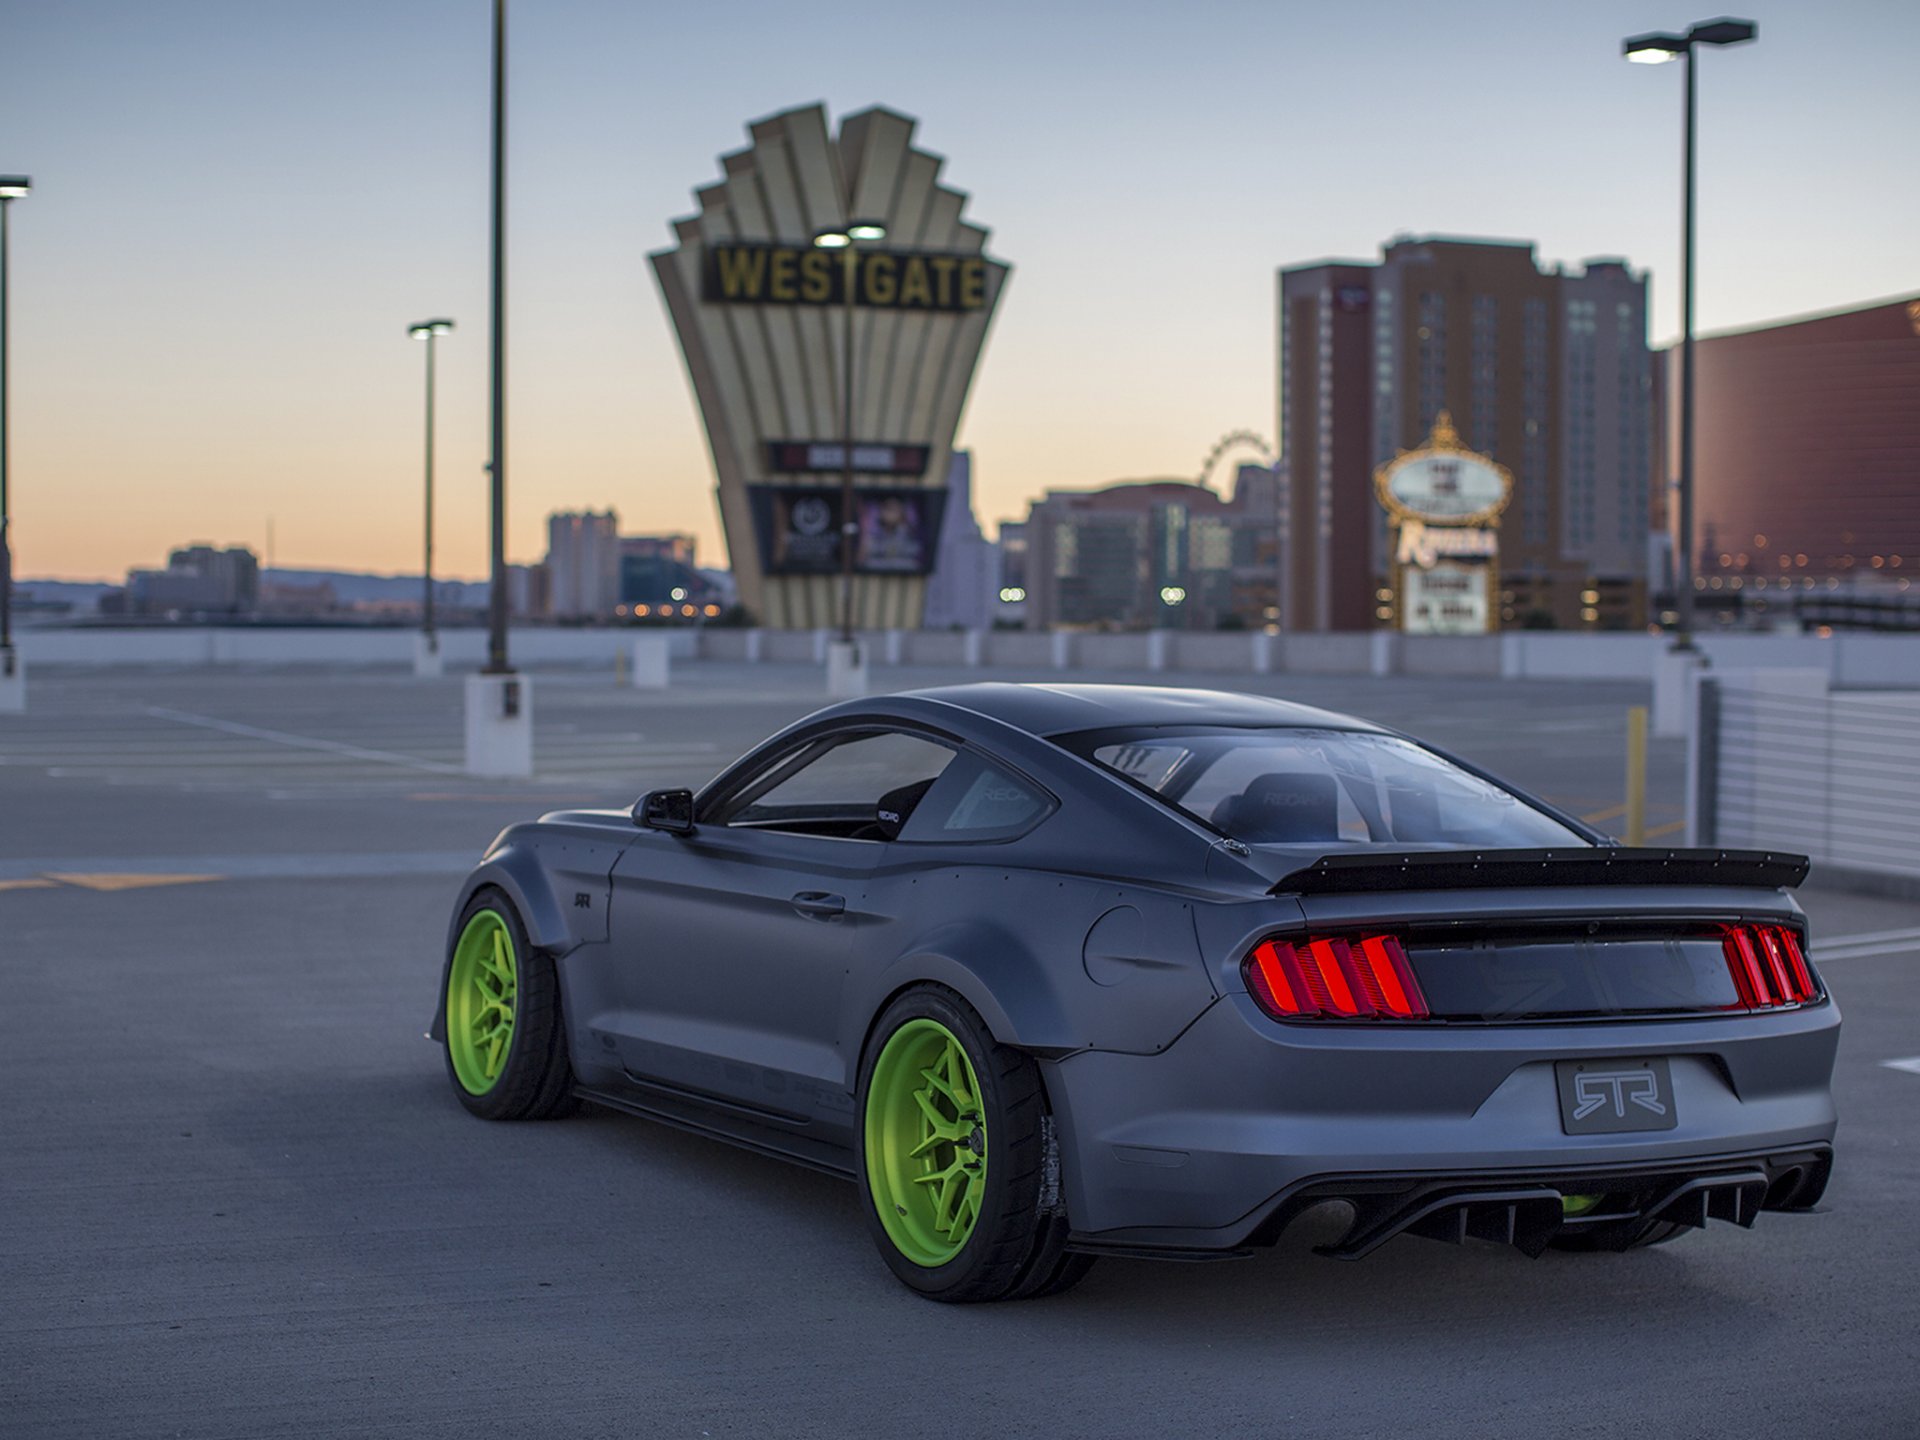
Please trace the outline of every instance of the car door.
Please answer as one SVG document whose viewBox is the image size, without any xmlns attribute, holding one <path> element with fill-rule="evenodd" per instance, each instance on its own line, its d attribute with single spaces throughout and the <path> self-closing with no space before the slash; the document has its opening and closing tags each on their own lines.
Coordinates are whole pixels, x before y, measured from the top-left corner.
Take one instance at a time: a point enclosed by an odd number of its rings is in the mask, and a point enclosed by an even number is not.
<svg viewBox="0 0 1920 1440">
<path fill-rule="evenodd" d="M 790 1124 L 818 1125 L 831 1138 L 850 1139 L 852 1107 L 836 1032 L 858 914 L 869 874 L 885 846 L 876 813 L 884 796 L 936 779 L 952 759 L 952 749 L 928 738 L 869 725 L 815 735 L 704 802 L 691 835 L 645 832 L 614 866 L 611 921 L 614 1013 L 602 1018 L 631 1077 L 731 1103 Z"/>
</svg>

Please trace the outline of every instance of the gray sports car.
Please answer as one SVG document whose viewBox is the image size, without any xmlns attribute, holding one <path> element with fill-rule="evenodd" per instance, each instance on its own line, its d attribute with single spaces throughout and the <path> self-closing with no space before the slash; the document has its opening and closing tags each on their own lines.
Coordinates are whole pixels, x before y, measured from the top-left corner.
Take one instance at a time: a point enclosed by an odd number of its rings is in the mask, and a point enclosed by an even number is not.
<svg viewBox="0 0 1920 1440">
<path fill-rule="evenodd" d="M 1351 1223 L 1322 1253 L 1356 1260 L 1398 1234 L 1599 1251 L 1656 1243 L 1717 1218 L 1750 1227 L 1761 1210 L 1808 1210 L 1828 1182 L 1835 1117 L 1829 1084 L 1841 1018 L 1808 960 L 1804 915 L 1787 891 L 1806 876 L 1804 857 L 1752 851 L 1619 849 L 1586 825 L 1423 743 L 1355 719 L 1267 698 L 1180 689 L 981 683 L 836 704 L 775 735 L 700 790 L 654 791 L 628 811 L 564 811 L 504 831 L 460 889 L 433 1027 L 459 1101 L 485 1119 L 547 1118 L 586 1099 L 856 1179 L 878 1248 L 897 1276 L 921 1294 L 951 1302 L 1019 1298 L 1065 1290 L 1102 1254 L 1196 1259 L 1248 1254 L 1316 1205 L 1343 1204 Z"/>
</svg>

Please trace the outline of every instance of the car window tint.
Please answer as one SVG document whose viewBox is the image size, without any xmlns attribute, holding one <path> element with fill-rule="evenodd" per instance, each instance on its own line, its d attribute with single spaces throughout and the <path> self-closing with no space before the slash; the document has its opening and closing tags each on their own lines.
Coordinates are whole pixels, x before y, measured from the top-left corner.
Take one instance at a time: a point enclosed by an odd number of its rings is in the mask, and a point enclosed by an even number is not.
<svg viewBox="0 0 1920 1440">
<path fill-rule="evenodd" d="M 1051 801 L 1034 787 L 971 753 L 960 756 L 906 819 L 900 838 L 910 841 L 962 841 L 1007 837 L 1021 832 L 1038 820 L 1047 810 Z"/>
<path fill-rule="evenodd" d="M 728 816 L 728 822 L 766 826 L 786 820 L 807 821 L 838 820 L 872 822 L 879 800 L 890 792 L 937 779 L 953 759 L 953 752 L 942 745 L 910 735 L 888 732 L 862 735 L 836 744 Z"/>
<path fill-rule="evenodd" d="M 1520 797 L 1398 737 L 1364 732 L 1276 728 L 1250 729 L 1143 730 L 1133 733 L 1061 738 L 1066 747 L 1112 769 L 1227 834 L 1254 843 L 1315 845 L 1417 843 L 1525 848 L 1587 843 L 1579 836 Z"/>
</svg>

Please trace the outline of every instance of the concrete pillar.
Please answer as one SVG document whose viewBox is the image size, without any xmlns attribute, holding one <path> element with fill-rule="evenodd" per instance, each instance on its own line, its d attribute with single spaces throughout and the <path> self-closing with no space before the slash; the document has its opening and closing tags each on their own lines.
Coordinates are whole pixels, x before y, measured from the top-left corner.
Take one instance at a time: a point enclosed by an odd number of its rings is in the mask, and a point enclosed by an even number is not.
<svg viewBox="0 0 1920 1440">
<path fill-rule="evenodd" d="M 1271 674 L 1273 667 L 1273 636 L 1264 631 L 1254 631 L 1250 637 L 1250 668 L 1252 673 L 1262 675 Z"/>
<path fill-rule="evenodd" d="M 964 633 L 963 664 L 969 668 L 979 668 L 984 662 L 984 631 L 977 629 L 969 629 Z"/>
<path fill-rule="evenodd" d="M 1655 736 L 1669 738 L 1687 735 L 1692 730 L 1696 692 L 1696 677 L 1708 664 L 1702 651 L 1666 648 L 1655 657 L 1653 673 L 1654 687 L 1651 730 Z"/>
<path fill-rule="evenodd" d="M 530 677 L 520 673 L 502 675 L 481 673 L 468 676 L 465 683 L 465 771 L 470 775 L 501 778 L 530 776 L 533 772 L 533 697 Z"/>
<path fill-rule="evenodd" d="M 1054 629 L 1050 634 L 1051 648 L 1051 663 L 1053 670 L 1068 670 L 1072 664 L 1072 632 Z"/>
<path fill-rule="evenodd" d="M 637 634 L 630 643 L 629 686 L 638 689 L 665 689 L 670 683 L 670 637 L 665 631 Z"/>
<path fill-rule="evenodd" d="M 413 639 L 413 673 L 416 678 L 438 678 L 443 674 L 444 666 L 438 635 L 429 636 L 423 632 L 415 632 Z"/>
<path fill-rule="evenodd" d="M 1158 673 L 1164 671 L 1167 667 L 1169 631 L 1162 629 L 1155 629 L 1147 632 L 1146 641 L 1146 669 L 1150 672 Z"/>
<path fill-rule="evenodd" d="M 1508 631 L 1500 634 L 1500 674 L 1503 679 L 1517 679 L 1526 678 L 1526 652 L 1528 637 L 1524 632 Z"/>
<path fill-rule="evenodd" d="M 762 659 L 763 630 L 756 627 L 746 630 L 744 644 L 744 660 L 749 663 L 759 663 Z"/>
<path fill-rule="evenodd" d="M 884 660 L 886 664 L 896 666 L 902 663 L 904 633 L 897 629 L 890 629 L 885 634 L 885 643 Z"/>
<path fill-rule="evenodd" d="M 831 698 L 857 698 L 869 693 L 868 659 L 867 647 L 857 638 L 852 642 L 832 641 L 826 648 L 827 692 Z"/>
<path fill-rule="evenodd" d="M 13 714 L 24 713 L 26 708 L 26 663 L 15 646 L 0 650 L 0 714 Z"/>
<path fill-rule="evenodd" d="M 1380 630 L 1369 633 L 1369 673 L 1376 676 L 1391 676 L 1398 672 L 1402 637 L 1398 632 Z"/>
</svg>

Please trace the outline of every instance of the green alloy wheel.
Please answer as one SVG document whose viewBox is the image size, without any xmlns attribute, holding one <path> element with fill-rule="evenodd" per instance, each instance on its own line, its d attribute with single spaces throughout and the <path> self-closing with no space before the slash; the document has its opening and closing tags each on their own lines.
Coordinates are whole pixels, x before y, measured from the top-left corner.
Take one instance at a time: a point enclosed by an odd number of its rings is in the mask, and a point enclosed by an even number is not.
<svg viewBox="0 0 1920 1440">
<path fill-rule="evenodd" d="M 1068 1219 L 1060 1194 L 1059 1159 L 1039 1066 L 1030 1054 L 997 1043 L 972 1006 L 944 986 L 925 984 L 898 995 L 876 1019 L 859 1073 L 859 1171 L 868 1201 L 867 1218 L 882 1257 L 899 1280 L 925 1297 L 947 1302 L 999 1301 L 1057 1294 L 1078 1282 L 1093 1260 L 1067 1251 Z"/>
<path fill-rule="evenodd" d="M 444 1023 L 447 1068 L 457 1098 L 470 1112 L 489 1120 L 538 1119 L 566 1113 L 575 1107 L 572 1072 L 561 1013 L 559 982 L 552 957 L 532 945 L 511 900 L 496 888 L 478 891 L 462 913 L 447 962 Z"/>
<path fill-rule="evenodd" d="M 447 1031 L 450 1058 L 456 1079 L 472 1095 L 484 1095 L 495 1087 L 504 1068 L 512 1040 L 518 984 L 518 970 L 513 939 L 505 919 L 496 911 L 487 908 L 474 915 L 464 928 L 455 947 L 449 973 L 447 1005 Z"/>
<path fill-rule="evenodd" d="M 899 1251 L 916 1264 L 931 1268 L 950 1262 L 966 1244 L 979 1219 L 987 1182 L 987 1131 L 975 1072 L 958 1037 L 936 1020 L 919 1017 L 895 1030 L 875 1061 L 865 1122 L 869 1184 L 876 1212 Z"/>
</svg>

